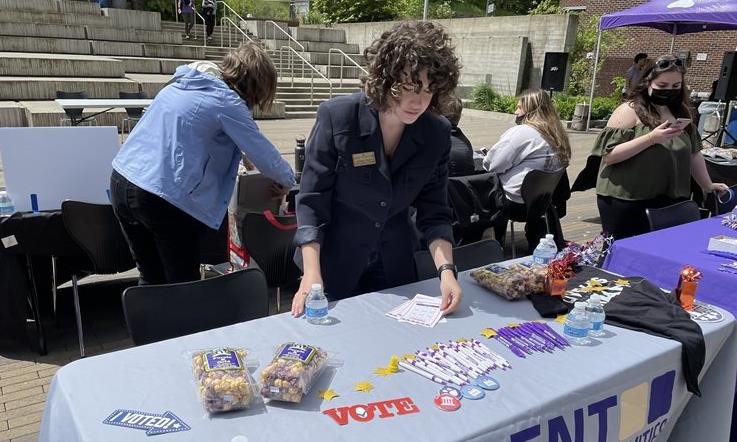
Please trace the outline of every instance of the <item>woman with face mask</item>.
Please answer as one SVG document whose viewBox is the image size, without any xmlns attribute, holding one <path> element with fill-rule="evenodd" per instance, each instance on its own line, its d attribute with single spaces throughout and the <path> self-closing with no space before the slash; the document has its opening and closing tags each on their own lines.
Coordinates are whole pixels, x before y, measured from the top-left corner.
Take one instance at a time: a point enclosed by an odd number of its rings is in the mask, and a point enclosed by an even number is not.
<svg viewBox="0 0 737 442">
<path fill-rule="evenodd" d="M 698 132 L 691 124 L 681 128 L 675 124 L 677 119 L 690 119 L 692 114 L 688 104 L 684 75 L 686 71 L 682 60 L 669 55 L 659 58 L 644 71 L 639 85 L 630 94 L 627 101 L 618 107 L 610 118 L 606 127 L 598 137 L 592 154 L 602 156 L 596 187 L 598 206 L 604 232 L 618 239 L 649 232 L 649 227 L 645 210 L 649 208 L 661 208 L 689 198 L 691 175 L 705 192 L 717 191 L 722 192 L 727 191 L 727 185 L 711 182 L 701 152 L 701 144 Z"/>
<path fill-rule="evenodd" d="M 519 97 L 515 113 L 515 126 L 503 133 L 499 140 L 488 152 L 483 161 L 483 166 L 487 171 L 497 173 L 508 200 L 517 204 L 523 204 L 521 189 L 524 178 L 531 170 L 556 171 L 568 166 L 571 154 L 569 139 L 562 125 L 548 93 L 540 89 L 524 91 Z M 532 249 L 547 231 L 543 220 L 539 225 L 526 225 L 525 229 L 529 244 Z"/>
<path fill-rule="evenodd" d="M 448 165 L 451 142 L 449 121 L 433 111 L 449 101 L 458 81 L 460 67 L 448 34 L 433 22 L 403 22 L 384 34 L 365 50 L 369 74 L 363 79 L 364 91 L 348 96 L 334 98 L 320 105 L 315 123 L 306 146 L 306 158 L 296 202 L 298 225 L 295 242 L 299 247 L 295 257 L 305 272 L 292 304 L 292 315 L 299 316 L 303 313 L 306 298 L 312 284 L 322 284 L 329 299 L 336 300 L 416 281 L 413 254 L 419 245 L 408 212 L 410 205 L 417 209 L 417 226 L 428 245 L 439 273 L 442 313 L 449 313 L 457 308 L 462 295 L 453 263 L 451 217 L 447 202 Z"/>
</svg>

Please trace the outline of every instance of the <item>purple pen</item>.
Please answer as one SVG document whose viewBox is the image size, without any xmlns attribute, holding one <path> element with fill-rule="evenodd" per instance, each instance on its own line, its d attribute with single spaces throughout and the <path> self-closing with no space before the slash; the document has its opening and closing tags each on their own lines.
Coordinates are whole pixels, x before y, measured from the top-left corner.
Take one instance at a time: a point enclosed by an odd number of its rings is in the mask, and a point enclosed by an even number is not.
<svg viewBox="0 0 737 442">
<path fill-rule="evenodd" d="M 519 339 L 512 333 L 506 328 L 501 328 L 503 329 L 498 330 L 498 334 L 505 337 L 507 340 L 524 352 L 531 355 L 533 352 L 526 343 Z"/>
<path fill-rule="evenodd" d="M 543 331 L 550 336 L 555 340 L 565 346 L 570 346 L 570 344 L 567 340 L 554 330 L 546 323 L 535 323 L 538 324 L 539 329 Z"/>
<path fill-rule="evenodd" d="M 508 328 L 508 332 L 519 339 L 526 344 L 533 350 L 539 351 L 541 352 L 546 350 L 545 347 L 535 340 L 527 336 L 523 331 L 518 328 L 512 328 Z"/>
<path fill-rule="evenodd" d="M 505 346 L 517 356 L 522 358 L 526 358 L 525 352 L 523 352 L 520 348 L 513 344 L 504 336 L 498 334 L 494 337 Z"/>
</svg>

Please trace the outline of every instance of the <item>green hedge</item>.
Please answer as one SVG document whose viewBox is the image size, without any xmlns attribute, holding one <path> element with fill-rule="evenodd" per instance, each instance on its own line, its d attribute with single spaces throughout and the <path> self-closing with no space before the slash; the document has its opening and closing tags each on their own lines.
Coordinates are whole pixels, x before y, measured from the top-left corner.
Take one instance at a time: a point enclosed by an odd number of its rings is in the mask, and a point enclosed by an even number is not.
<svg viewBox="0 0 737 442">
<path fill-rule="evenodd" d="M 489 86 L 485 84 L 481 84 L 473 90 L 471 96 L 473 108 L 483 110 L 506 113 L 513 113 L 516 107 L 517 97 L 499 95 Z M 553 103 L 559 115 L 562 120 L 571 120 L 575 109 L 576 104 L 588 102 L 588 97 L 553 93 Z M 615 97 L 595 97 L 593 101 L 592 112 L 592 119 L 607 119 L 619 104 L 619 99 Z"/>
</svg>

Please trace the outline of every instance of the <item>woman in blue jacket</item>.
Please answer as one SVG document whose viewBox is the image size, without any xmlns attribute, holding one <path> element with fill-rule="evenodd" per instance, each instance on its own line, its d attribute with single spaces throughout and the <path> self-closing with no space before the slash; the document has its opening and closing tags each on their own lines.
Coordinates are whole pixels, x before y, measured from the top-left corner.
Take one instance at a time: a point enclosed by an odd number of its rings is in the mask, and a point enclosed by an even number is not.
<svg viewBox="0 0 737 442">
<path fill-rule="evenodd" d="M 206 61 L 178 67 L 173 81 L 159 92 L 113 161 L 113 172 L 111 178 L 111 198 L 113 206 L 141 274 L 140 284 L 172 283 L 199 279 L 200 250 L 198 240 L 205 228 L 217 229 L 224 218 L 235 181 L 242 151 L 262 173 L 287 189 L 295 183 L 292 170 L 273 145 L 259 130 L 252 117 L 251 109 L 256 105 L 266 109 L 272 104 L 276 88 L 276 70 L 267 53 L 256 44 L 245 44 L 227 54 L 220 66 Z"/>
<path fill-rule="evenodd" d="M 417 208 L 417 226 L 428 244 L 438 270 L 443 313 L 449 313 L 457 307 L 462 295 L 452 260 L 452 235 L 450 211 L 447 202 L 448 161 L 450 148 L 450 125 L 447 119 L 431 110 L 446 104 L 456 86 L 459 75 L 459 64 L 447 32 L 431 22 L 403 22 L 381 36 L 365 51 L 369 74 L 363 79 L 364 91 L 350 96 L 336 98 L 321 104 L 306 149 L 306 157 L 297 204 L 298 228 L 295 239 L 298 246 L 297 261 L 301 261 L 304 273 L 300 287 L 293 300 L 292 312 L 296 317 L 302 314 L 307 293 L 313 283 L 323 284 L 329 299 L 339 299 L 416 281 L 413 254 L 419 246 L 407 211 L 411 205 Z"/>
</svg>

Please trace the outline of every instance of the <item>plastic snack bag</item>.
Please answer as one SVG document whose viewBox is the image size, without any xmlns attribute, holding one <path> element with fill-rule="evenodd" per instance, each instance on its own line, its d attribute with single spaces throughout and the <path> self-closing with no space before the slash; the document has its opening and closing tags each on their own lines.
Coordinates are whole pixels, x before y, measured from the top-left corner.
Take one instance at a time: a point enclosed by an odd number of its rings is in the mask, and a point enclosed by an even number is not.
<svg viewBox="0 0 737 442">
<path fill-rule="evenodd" d="M 280 346 L 270 364 L 261 371 L 261 393 L 263 397 L 274 400 L 299 403 L 325 368 L 327 364 L 328 357 L 327 353 L 318 347 L 290 342 Z"/>
<path fill-rule="evenodd" d="M 469 274 L 475 282 L 490 291 L 508 300 L 514 300 L 521 299 L 528 295 L 544 291 L 545 289 L 546 266 L 516 263 L 508 268 L 497 264 L 493 264 L 485 267 L 474 270 Z"/>
<path fill-rule="evenodd" d="M 247 351 L 241 348 L 222 348 L 210 350 L 197 351 L 192 354 L 193 371 L 197 383 L 199 395 L 205 410 L 211 414 L 248 408 L 257 396 L 257 392 L 254 381 L 250 374 L 245 362 Z"/>
</svg>

